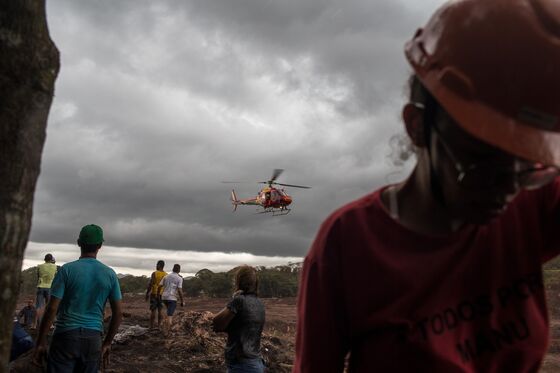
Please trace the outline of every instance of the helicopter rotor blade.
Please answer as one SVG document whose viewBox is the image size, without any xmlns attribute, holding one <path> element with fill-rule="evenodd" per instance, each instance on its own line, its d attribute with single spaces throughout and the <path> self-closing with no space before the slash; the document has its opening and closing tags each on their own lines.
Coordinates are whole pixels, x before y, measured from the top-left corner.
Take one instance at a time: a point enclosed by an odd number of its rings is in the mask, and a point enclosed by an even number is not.
<svg viewBox="0 0 560 373">
<path fill-rule="evenodd" d="M 305 189 L 311 189 L 311 187 L 307 186 L 296 185 L 290 184 L 279 183 L 273 182 L 272 184 L 284 186 L 291 187 L 293 187 Z"/>
<path fill-rule="evenodd" d="M 252 182 L 242 181 L 221 181 L 221 183 L 230 184 L 239 184 L 243 183 L 246 184 L 251 183 L 252 185 Z"/>
<path fill-rule="evenodd" d="M 270 180 L 270 182 L 273 182 L 281 175 L 284 170 L 282 169 L 274 169 L 273 174 Z"/>
</svg>

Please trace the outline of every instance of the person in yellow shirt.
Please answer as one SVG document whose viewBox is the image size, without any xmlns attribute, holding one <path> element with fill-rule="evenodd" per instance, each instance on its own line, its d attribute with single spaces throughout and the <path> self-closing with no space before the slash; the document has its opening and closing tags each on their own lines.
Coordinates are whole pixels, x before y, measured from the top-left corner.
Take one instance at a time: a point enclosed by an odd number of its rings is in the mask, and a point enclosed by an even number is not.
<svg viewBox="0 0 560 373">
<path fill-rule="evenodd" d="M 52 254 L 49 253 L 44 256 L 44 263 L 37 266 L 37 274 L 38 280 L 36 296 L 36 317 L 32 328 L 36 328 L 37 323 L 40 321 L 44 311 L 44 306 L 49 302 L 51 284 L 57 271 L 57 266 L 54 264 L 55 260 Z"/>
<path fill-rule="evenodd" d="M 156 316 L 156 309 L 157 311 L 158 319 L 157 328 L 159 329 L 163 320 L 163 305 L 162 298 L 163 288 L 159 286 L 160 282 L 167 274 L 163 269 L 165 264 L 164 260 L 159 260 L 156 265 L 156 270 L 151 275 L 151 277 L 147 287 L 146 296 L 146 301 L 150 300 L 150 309 L 151 313 L 150 318 L 150 329 L 154 329 L 155 320 Z"/>
</svg>

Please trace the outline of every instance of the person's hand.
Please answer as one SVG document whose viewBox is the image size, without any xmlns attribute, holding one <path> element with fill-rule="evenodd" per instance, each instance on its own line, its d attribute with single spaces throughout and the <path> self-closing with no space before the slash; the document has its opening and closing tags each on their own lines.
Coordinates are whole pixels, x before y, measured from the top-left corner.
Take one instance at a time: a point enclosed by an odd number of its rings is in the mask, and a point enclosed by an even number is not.
<svg viewBox="0 0 560 373">
<path fill-rule="evenodd" d="M 42 367 L 44 366 L 44 362 L 46 358 L 47 351 L 47 347 L 46 343 L 40 343 L 42 344 L 37 344 L 35 348 L 34 347 L 32 362 L 35 365 Z"/>
<path fill-rule="evenodd" d="M 102 346 L 102 353 L 101 351 L 102 359 L 102 366 L 103 370 L 107 369 L 109 365 L 110 361 L 110 357 L 111 345 L 110 343 L 104 343 Z"/>
</svg>

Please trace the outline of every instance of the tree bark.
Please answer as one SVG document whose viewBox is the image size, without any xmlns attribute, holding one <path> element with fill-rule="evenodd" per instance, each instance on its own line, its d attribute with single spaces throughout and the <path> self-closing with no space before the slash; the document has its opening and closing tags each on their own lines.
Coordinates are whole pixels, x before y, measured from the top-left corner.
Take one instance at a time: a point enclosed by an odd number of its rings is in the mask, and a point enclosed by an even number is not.
<svg viewBox="0 0 560 373">
<path fill-rule="evenodd" d="M 46 21 L 45 0 L 1 0 L 0 11 L 0 372 L 7 372 L 11 341 L 13 319 L 19 288 L 22 261 L 31 226 L 33 200 L 37 179 L 39 174 L 42 151 L 46 135 L 47 120 L 53 96 L 55 82 L 60 66 L 58 50 L 50 38 Z"/>
</svg>

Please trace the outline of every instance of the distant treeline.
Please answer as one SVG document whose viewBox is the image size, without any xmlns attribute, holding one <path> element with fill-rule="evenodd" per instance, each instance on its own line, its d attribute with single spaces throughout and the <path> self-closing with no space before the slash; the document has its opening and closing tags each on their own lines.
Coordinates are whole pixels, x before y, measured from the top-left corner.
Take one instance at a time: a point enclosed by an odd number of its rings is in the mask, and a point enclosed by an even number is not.
<svg viewBox="0 0 560 373">
<path fill-rule="evenodd" d="M 261 266 L 256 267 L 259 275 L 259 296 L 268 298 L 271 297 L 293 297 L 297 295 L 299 274 L 301 267 L 301 263 L 266 268 Z M 197 297 L 201 296 L 221 298 L 231 296 L 233 289 L 234 279 L 236 268 L 226 272 L 215 273 L 207 269 L 203 269 L 199 271 L 192 277 L 185 278 L 183 282 L 183 292 L 189 297 Z M 123 293 L 145 293 L 149 278 L 145 276 L 119 275 L 120 286 Z M 26 294 L 34 294 L 37 282 L 37 270 L 35 266 L 22 272 L 22 278 L 21 293 Z"/>
</svg>

